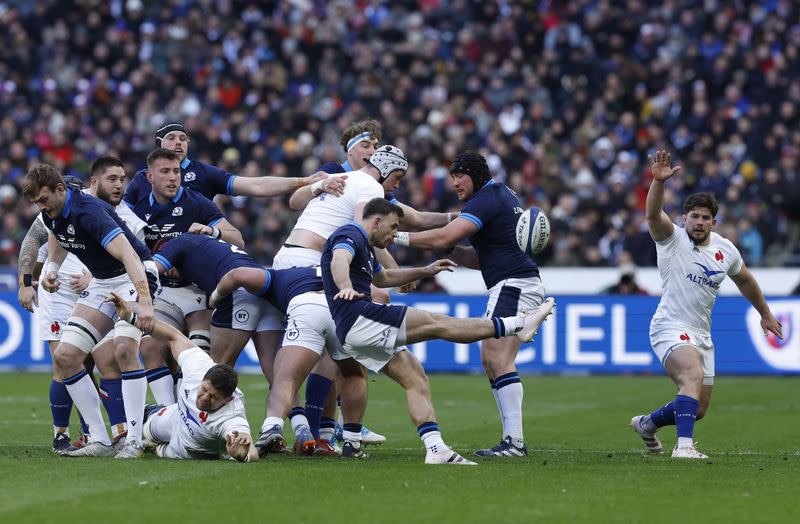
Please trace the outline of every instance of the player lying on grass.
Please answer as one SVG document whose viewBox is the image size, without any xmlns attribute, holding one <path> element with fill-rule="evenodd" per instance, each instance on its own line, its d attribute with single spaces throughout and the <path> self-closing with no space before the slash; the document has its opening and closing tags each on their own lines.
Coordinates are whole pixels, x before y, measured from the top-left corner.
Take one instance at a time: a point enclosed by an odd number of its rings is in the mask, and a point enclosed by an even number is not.
<svg viewBox="0 0 800 524">
<path fill-rule="evenodd" d="M 177 403 L 166 406 L 149 406 L 146 411 L 143 431 L 146 446 L 155 446 L 156 455 L 163 458 L 184 459 L 200 458 L 205 459 L 221 457 L 225 454 L 240 462 L 258 460 L 258 454 L 253 445 L 246 416 L 243 393 L 238 389 L 238 374 L 227 364 L 215 364 L 206 353 L 175 328 L 159 320 L 154 320 L 150 334 L 168 344 L 173 355 L 183 371 L 183 379 Z M 119 295 L 112 293 L 109 299 L 114 305 L 120 319 L 138 327 L 139 320 L 130 306 Z"/>
<path fill-rule="evenodd" d="M 715 376 L 714 347 L 710 332 L 711 313 L 722 281 L 729 276 L 760 315 L 762 329 L 782 339 L 782 325 L 771 312 L 755 279 L 746 267 L 738 250 L 730 241 L 712 231 L 719 205 L 711 193 L 697 193 L 688 196 L 684 203 L 683 227 L 675 226 L 663 209 L 665 182 L 680 170 L 680 166 L 671 167 L 671 155 L 665 151 L 657 151 L 655 159 L 650 156 L 653 179 L 646 199 L 646 216 L 650 233 L 656 244 L 658 266 L 662 280 L 663 293 L 650 325 L 650 339 L 654 352 L 679 390 L 674 400 L 647 415 L 634 416 L 629 424 L 641 436 L 649 452 L 662 453 L 663 447 L 656 433 L 661 426 L 676 425 L 677 443 L 672 453 L 672 458 L 704 459 L 709 458 L 696 449 L 693 439 L 694 424 L 707 413 Z"/>
<path fill-rule="evenodd" d="M 370 286 L 390 287 L 404 284 L 452 268 L 455 264 L 448 260 L 439 260 L 427 268 L 384 269 L 375 257 L 374 248 L 384 249 L 393 243 L 404 210 L 382 198 L 374 198 L 365 205 L 360 220 L 338 228 L 327 240 L 322 256 L 322 276 L 326 296 L 342 348 L 341 352 L 330 352 L 345 378 L 344 387 L 340 392 L 345 419 L 343 457 L 360 455 L 360 426 L 366 403 L 348 411 L 345 407 L 346 396 L 366 397 L 358 392 L 359 388 L 366 388 L 364 377 L 355 361 L 374 372 L 383 372 L 403 387 L 407 395 L 409 413 L 427 450 L 425 462 L 433 464 L 473 464 L 450 449 L 442 439 L 436 419 L 427 378 L 421 365 L 410 352 L 401 350 L 405 345 L 438 338 L 455 342 L 467 343 L 494 337 L 516 337 L 521 341 L 530 341 L 539 326 L 552 311 L 554 304 L 551 299 L 525 313 L 483 319 L 471 318 L 454 318 L 404 306 L 374 304 L 370 299 Z"/>
</svg>

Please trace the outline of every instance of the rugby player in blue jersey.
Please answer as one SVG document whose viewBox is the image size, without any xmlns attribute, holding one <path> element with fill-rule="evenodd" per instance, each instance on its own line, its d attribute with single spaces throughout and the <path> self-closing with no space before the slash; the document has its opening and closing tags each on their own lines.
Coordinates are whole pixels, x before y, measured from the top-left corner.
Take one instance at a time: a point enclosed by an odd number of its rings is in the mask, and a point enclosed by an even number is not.
<svg viewBox="0 0 800 524">
<path fill-rule="evenodd" d="M 152 250 L 159 239 L 188 232 L 204 234 L 226 240 L 243 248 L 242 234 L 227 221 L 222 213 L 213 202 L 198 192 L 182 186 L 179 154 L 164 148 L 157 148 L 148 155 L 148 177 L 150 193 L 130 209 L 147 224 L 145 228 L 145 243 Z M 155 306 L 157 318 L 188 334 L 189 339 L 206 351 L 210 351 L 210 312 L 207 308 L 205 295 L 188 281 L 166 276 L 162 280 L 162 286 L 156 297 Z M 148 369 L 147 374 L 150 386 L 158 404 L 174 403 L 173 380 L 165 360 L 168 350 L 167 344 L 147 336 L 142 343 L 142 354 Z M 280 321 L 276 318 L 274 328 L 280 329 Z"/>
<path fill-rule="evenodd" d="M 144 263 L 152 264 L 150 253 L 142 242 L 138 240 L 108 203 L 67 187 L 62 177 L 51 165 L 39 164 L 29 171 L 23 182 L 23 192 L 46 216 L 44 222 L 50 233 L 48 244 L 50 261 L 45 268 L 41 286 L 47 291 L 57 291 L 60 264 L 69 252 L 75 254 L 93 275 L 90 284 L 80 295 L 62 332 L 62 338 L 54 353 L 54 361 L 71 397 L 86 421 L 89 431 L 88 443 L 82 448 L 69 452 L 70 456 L 109 456 L 114 453 L 100 410 L 100 397 L 83 364 L 86 356 L 113 327 L 115 350 L 122 369 L 122 392 L 128 424 L 126 443 L 115 453 L 118 458 L 135 458 L 141 456 L 142 438 L 141 426 L 147 385 L 144 371 L 138 360 L 138 346 L 143 332 L 124 322 L 114 324 L 115 312 L 112 305 L 104 301 L 110 292 L 116 292 L 128 300 L 140 302 L 142 331 L 147 332 L 152 327 L 153 317 L 152 293 L 157 285 L 157 276 L 148 279 Z"/>
<path fill-rule="evenodd" d="M 517 195 L 506 185 L 493 181 L 485 158 L 478 153 L 466 152 L 456 157 L 450 168 L 450 174 L 457 197 L 466 204 L 457 218 L 444 227 L 415 233 L 399 232 L 395 244 L 427 249 L 446 250 L 453 249 L 452 258 L 464 266 L 481 271 L 489 296 L 485 318 L 516 315 L 540 307 L 551 311 L 555 303 L 551 299 L 545 300 L 545 290 L 539 275 L 539 270 L 533 259 L 520 250 L 516 242 L 515 229 L 518 217 L 523 212 Z M 511 337 L 482 340 L 481 349 L 482 362 L 501 416 L 503 435 L 501 441 L 494 447 L 476 451 L 477 456 L 526 456 L 528 451 L 523 438 L 522 415 L 523 388 L 515 366 L 515 360 L 521 344 L 520 340 Z M 459 246 L 460 241 L 469 239 L 471 247 Z"/>
<path fill-rule="evenodd" d="M 330 235 L 324 247 L 321 260 L 322 276 L 327 300 L 342 349 L 331 354 L 334 361 L 345 363 L 352 359 L 373 372 L 384 372 L 406 390 L 410 415 L 426 448 L 426 464 L 473 464 L 451 450 L 443 441 L 435 417 L 427 379 L 421 365 L 409 351 L 404 351 L 404 345 L 439 338 L 455 342 L 464 343 L 496 337 L 529 341 L 538 327 L 552 310 L 551 305 L 530 309 L 524 313 L 517 311 L 506 315 L 492 314 L 483 319 L 460 319 L 403 306 L 375 304 L 370 300 L 371 283 L 381 287 L 397 286 L 450 269 L 456 264 L 449 260 L 439 260 L 424 268 L 399 269 L 383 268 L 376 258 L 374 248 L 385 249 L 392 243 L 404 210 L 382 198 L 374 198 L 365 205 L 360 220 L 340 227 Z M 362 454 L 360 443 L 361 420 L 366 402 L 361 406 L 344 412 L 345 419 L 343 456 L 358 456 Z M 340 365 L 345 380 L 340 394 L 345 406 L 345 398 L 350 395 L 365 399 L 365 393 L 355 394 L 366 385 L 363 374 L 356 366 Z"/>
</svg>

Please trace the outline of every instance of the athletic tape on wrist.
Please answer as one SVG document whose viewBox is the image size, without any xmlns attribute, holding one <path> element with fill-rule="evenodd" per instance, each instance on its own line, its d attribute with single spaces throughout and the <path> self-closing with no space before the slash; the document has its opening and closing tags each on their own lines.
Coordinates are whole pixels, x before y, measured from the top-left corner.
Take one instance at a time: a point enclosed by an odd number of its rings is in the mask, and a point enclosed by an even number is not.
<svg viewBox="0 0 800 524">
<path fill-rule="evenodd" d="M 394 243 L 395 245 L 404 246 L 409 246 L 409 232 L 399 232 L 395 234 Z"/>
</svg>

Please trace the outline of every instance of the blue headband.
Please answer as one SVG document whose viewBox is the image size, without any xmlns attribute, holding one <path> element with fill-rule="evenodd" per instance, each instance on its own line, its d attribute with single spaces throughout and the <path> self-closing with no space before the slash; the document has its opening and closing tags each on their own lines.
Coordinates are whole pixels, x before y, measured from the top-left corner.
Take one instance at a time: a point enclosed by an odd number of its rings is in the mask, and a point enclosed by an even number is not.
<svg viewBox="0 0 800 524">
<path fill-rule="evenodd" d="M 347 143 L 346 150 L 348 152 L 360 142 L 364 140 L 369 140 L 372 138 L 370 132 L 364 132 L 350 139 Z"/>
</svg>

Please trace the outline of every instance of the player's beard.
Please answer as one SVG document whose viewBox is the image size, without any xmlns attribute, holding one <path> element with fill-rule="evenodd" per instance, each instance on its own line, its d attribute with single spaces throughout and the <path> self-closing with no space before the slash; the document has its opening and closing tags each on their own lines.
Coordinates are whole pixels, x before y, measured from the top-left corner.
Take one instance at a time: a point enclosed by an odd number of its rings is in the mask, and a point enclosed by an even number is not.
<svg viewBox="0 0 800 524">
<path fill-rule="evenodd" d="M 689 235 L 690 239 L 692 240 L 695 245 L 700 245 L 705 243 L 708 239 L 710 235 L 710 231 L 708 231 L 703 234 L 702 238 L 698 239 L 694 236 L 694 232 L 690 232 Z"/>
<path fill-rule="evenodd" d="M 98 186 L 97 191 L 97 197 L 102 200 L 114 206 L 118 205 L 122 198 L 112 196 L 112 194 L 106 191 L 102 188 Z"/>
</svg>

